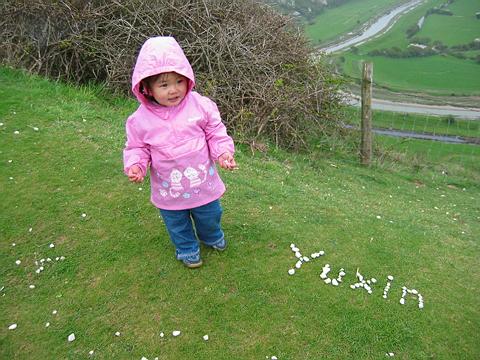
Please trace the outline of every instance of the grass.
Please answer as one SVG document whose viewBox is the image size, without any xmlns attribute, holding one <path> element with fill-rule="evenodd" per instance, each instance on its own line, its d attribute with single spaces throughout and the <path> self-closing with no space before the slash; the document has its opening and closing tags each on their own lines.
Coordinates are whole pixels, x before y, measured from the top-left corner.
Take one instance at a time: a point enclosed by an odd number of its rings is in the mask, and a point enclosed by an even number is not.
<svg viewBox="0 0 480 360">
<path fill-rule="evenodd" d="M 374 128 L 393 129 L 403 131 L 441 135 L 466 137 L 475 138 L 480 138 L 480 121 L 463 120 L 454 118 L 430 116 L 418 114 L 400 113 L 374 110 L 372 118 Z M 360 125 L 361 117 L 361 113 L 360 108 L 352 107 L 346 109 L 346 118 L 349 119 L 349 124 Z"/>
<path fill-rule="evenodd" d="M 410 41 L 407 38 L 405 32 L 411 25 L 417 23 L 418 19 L 425 14 L 426 10 L 445 2 L 442 0 L 430 0 L 402 16 L 389 32 L 358 47 L 359 53 L 355 54 L 350 51 L 340 54 L 345 60 L 341 70 L 347 75 L 359 79 L 361 75 L 359 64 L 364 61 L 370 61 L 374 63 L 374 78 L 376 83 L 382 86 L 399 91 L 406 91 L 425 92 L 440 95 L 478 95 L 480 87 L 480 77 L 471 75 L 479 72 L 479 66 L 473 59 L 460 59 L 452 56 L 440 55 L 426 57 L 404 58 L 391 58 L 379 56 L 369 56 L 367 52 L 377 49 L 383 49 L 395 47 L 406 49 Z M 479 2 L 459 1 L 453 3 L 449 8 L 454 12 L 454 16 L 431 15 L 426 19 L 423 29 L 415 36 L 422 37 L 430 37 L 432 41 L 439 40 L 450 46 L 469 43 L 479 36 L 479 25 L 473 14 L 467 16 Z M 469 55 L 474 56 L 477 52 L 473 52 Z"/>
<path fill-rule="evenodd" d="M 358 29 L 372 17 L 372 14 L 381 14 L 398 2 L 398 0 L 385 0 L 381 1 L 375 0 L 358 0 L 347 2 L 337 7 L 332 8 L 328 8 L 311 22 L 305 26 L 305 31 L 308 37 L 317 44 L 323 44 L 347 33 Z"/>
<path fill-rule="evenodd" d="M 465 44 L 469 43 L 475 39 L 480 37 L 480 27 L 479 20 L 475 18 L 475 13 L 479 11 L 480 5 L 480 1 L 455 1 L 447 7 L 453 12 L 454 16 L 444 16 L 437 14 L 433 14 L 428 17 L 424 26 L 418 34 L 419 37 L 430 37 L 432 41 L 439 40 L 446 45 L 450 46 L 460 44 Z"/>
<path fill-rule="evenodd" d="M 327 153 L 290 154 L 277 150 L 251 155 L 249 150 L 240 146 L 236 156 L 241 170 L 222 174 L 228 189 L 222 201 L 225 211 L 223 223 L 230 245 L 224 254 L 202 248 L 204 267 L 189 271 L 173 258 L 173 249 L 156 210 L 149 203 L 148 184 L 132 185 L 122 173 L 121 152 L 124 144 L 124 119 L 136 106 L 134 101 L 111 98 L 94 88 L 78 89 L 0 68 L 0 186 L 3 200 L 0 215 L 0 325 L 0 359 L 86 359 L 91 349 L 99 359 L 154 359 L 263 359 L 274 355 L 281 359 L 379 359 L 392 350 L 399 359 L 451 359 L 480 357 L 479 315 L 480 271 L 478 263 L 480 153 L 471 153 L 471 161 L 462 162 L 451 155 L 441 158 L 442 167 L 417 163 L 414 169 L 402 162 L 383 162 L 366 169 L 350 159 Z M 288 245 L 295 243 L 304 255 L 325 249 L 325 257 L 308 262 L 292 277 L 286 273 L 297 261 Z M 331 264 L 333 274 L 345 267 L 344 283 L 337 288 L 323 283 L 318 276 L 324 263 Z M 358 267 L 363 275 L 380 280 L 372 295 L 350 288 Z M 425 309 L 419 310 L 413 297 L 403 306 L 399 304 L 402 285 L 420 290 L 425 299 Z M 382 299 L 382 290 L 388 274 L 396 276 L 388 298 Z M 52 257 L 41 274 L 35 274 L 35 260 Z M 170 336 L 172 330 L 183 331 L 177 339 Z M 73 343 L 66 340 L 70 333 L 77 335 Z M 17 330 L 7 330 L 11 323 L 18 323 Z M 65 256 L 65 261 L 55 261 L 56 256 Z M 206 333 L 211 337 L 207 343 L 202 338 Z"/>
</svg>

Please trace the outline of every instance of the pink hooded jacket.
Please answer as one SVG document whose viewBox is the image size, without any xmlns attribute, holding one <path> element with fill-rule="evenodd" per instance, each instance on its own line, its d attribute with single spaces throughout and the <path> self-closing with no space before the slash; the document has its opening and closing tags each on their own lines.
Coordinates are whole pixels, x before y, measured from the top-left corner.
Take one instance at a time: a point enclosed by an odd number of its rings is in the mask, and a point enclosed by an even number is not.
<svg viewBox="0 0 480 360">
<path fill-rule="evenodd" d="M 151 188 L 151 201 L 158 208 L 169 210 L 189 209 L 203 205 L 220 198 L 225 191 L 225 187 L 216 170 L 215 163 L 219 156 L 228 151 L 233 154 L 234 146 L 232 138 L 228 136 L 216 105 L 213 101 L 193 91 L 195 83 L 193 71 L 190 64 L 176 40 L 171 37 L 155 37 L 147 40 L 140 50 L 132 77 L 132 89 L 140 104 L 138 108 L 128 119 L 126 123 L 127 140 L 123 154 L 124 162 L 124 170 L 126 174 L 131 166 L 138 165 L 145 175 L 150 164 Z M 179 105 L 170 107 L 161 106 L 147 99 L 140 91 L 140 82 L 144 78 L 161 73 L 173 71 L 190 79 L 186 96 Z"/>
</svg>

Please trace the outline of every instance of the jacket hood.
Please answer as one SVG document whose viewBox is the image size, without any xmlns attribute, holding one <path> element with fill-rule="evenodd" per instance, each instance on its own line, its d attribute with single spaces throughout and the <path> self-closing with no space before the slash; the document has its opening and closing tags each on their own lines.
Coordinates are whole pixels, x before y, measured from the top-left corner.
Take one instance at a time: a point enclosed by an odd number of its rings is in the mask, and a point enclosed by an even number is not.
<svg viewBox="0 0 480 360">
<path fill-rule="evenodd" d="M 172 37 L 166 37 L 161 36 L 148 39 L 140 50 L 135 66 L 132 77 L 132 91 L 140 103 L 149 106 L 151 102 L 140 92 L 140 86 L 141 80 L 153 75 L 166 72 L 175 72 L 189 79 L 189 84 L 187 94 L 191 92 L 195 84 L 194 74 L 191 66 L 183 51 L 177 41 Z"/>
</svg>

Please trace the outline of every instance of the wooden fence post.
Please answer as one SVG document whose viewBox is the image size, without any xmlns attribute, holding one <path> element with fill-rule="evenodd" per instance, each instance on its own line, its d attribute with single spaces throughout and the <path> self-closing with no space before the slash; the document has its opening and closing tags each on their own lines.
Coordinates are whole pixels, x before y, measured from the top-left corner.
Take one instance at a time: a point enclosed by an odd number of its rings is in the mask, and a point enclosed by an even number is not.
<svg viewBox="0 0 480 360">
<path fill-rule="evenodd" d="M 372 156 L 372 112 L 371 107 L 372 95 L 373 63 L 366 62 L 363 66 L 362 86 L 361 93 L 361 111 L 362 115 L 361 124 L 361 147 L 360 151 L 361 161 L 362 165 L 370 165 Z"/>
</svg>

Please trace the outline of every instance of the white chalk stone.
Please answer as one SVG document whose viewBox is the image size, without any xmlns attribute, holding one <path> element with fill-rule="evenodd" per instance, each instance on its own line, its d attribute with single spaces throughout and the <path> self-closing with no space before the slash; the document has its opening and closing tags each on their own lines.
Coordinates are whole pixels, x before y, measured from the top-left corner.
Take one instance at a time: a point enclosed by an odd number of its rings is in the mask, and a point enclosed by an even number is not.
<svg viewBox="0 0 480 360">
<path fill-rule="evenodd" d="M 18 135 L 19 133 L 20 135 L 20 132 L 16 130 L 15 132 L 14 130 L 14 134 Z"/>
<path fill-rule="evenodd" d="M 376 278 L 372 278 L 371 281 L 371 282 L 375 284 L 377 281 L 377 279 Z"/>
<path fill-rule="evenodd" d="M 387 278 L 388 280 L 393 281 L 394 277 L 392 275 L 388 275 Z"/>
<path fill-rule="evenodd" d="M 12 243 L 12 246 L 15 247 L 16 245 L 16 243 Z"/>
<path fill-rule="evenodd" d="M 147 358 L 143 356 L 142 356 L 141 360 L 148 360 L 148 358 Z"/>
<path fill-rule="evenodd" d="M 16 260 L 15 264 L 16 262 L 16 265 L 20 265 L 21 264 L 21 260 Z"/>
<path fill-rule="evenodd" d="M 52 313 L 54 315 L 55 315 L 59 312 L 57 310 L 53 310 Z"/>
<path fill-rule="evenodd" d="M 350 285 L 351 290 L 352 289 L 355 289 L 356 288 L 355 285 L 351 284 L 353 285 Z"/>
<path fill-rule="evenodd" d="M 37 127 L 33 127 L 34 132 L 35 131 L 39 131 L 39 128 Z"/>
<path fill-rule="evenodd" d="M 308 262 L 311 260 L 306 256 L 304 256 L 303 259 L 304 262 Z"/>
<path fill-rule="evenodd" d="M 331 282 L 332 285 L 337 286 L 339 285 L 338 281 L 336 279 L 332 279 Z"/>
<path fill-rule="evenodd" d="M 329 284 L 333 281 L 331 280 L 333 279 L 327 278 L 323 281 L 327 284 Z"/>
<path fill-rule="evenodd" d="M 117 331 L 116 333 L 115 331 L 115 336 L 117 336 L 117 337 L 121 335 L 121 333 Z"/>
<path fill-rule="evenodd" d="M 405 303 L 405 299 L 403 298 L 400 299 L 400 304 L 404 305 Z"/>
<path fill-rule="evenodd" d="M 276 356 L 272 356 L 271 359 L 272 360 L 277 360 L 277 357 Z"/>
<path fill-rule="evenodd" d="M 209 339 L 209 334 L 208 336 L 207 334 L 203 336 L 203 340 L 206 341 L 210 340 Z"/>
<path fill-rule="evenodd" d="M 179 336 L 181 333 L 181 331 L 176 330 L 172 332 L 172 335 L 175 337 Z"/>
<path fill-rule="evenodd" d="M 68 341 L 71 342 L 75 340 L 75 334 L 73 333 L 68 336 Z"/>
<path fill-rule="evenodd" d="M 294 275 L 295 273 L 295 269 L 289 269 L 288 272 L 289 275 Z"/>
<path fill-rule="evenodd" d="M 162 331 L 160 334 L 161 339 L 162 338 L 164 337 L 164 333 Z"/>
<path fill-rule="evenodd" d="M 31 284 L 33 285 L 29 285 L 30 290 L 31 289 L 35 289 L 35 285 Z"/>
<path fill-rule="evenodd" d="M 299 252 L 299 248 L 295 246 L 290 249 L 294 252 Z"/>
<path fill-rule="evenodd" d="M 299 260 L 295 265 L 296 268 L 299 269 L 301 268 L 302 264 L 301 260 L 300 262 Z"/>
<path fill-rule="evenodd" d="M 300 258 L 302 257 L 302 254 L 298 251 L 296 252 L 295 253 L 295 257 Z"/>
<path fill-rule="evenodd" d="M 50 248 L 54 248 L 55 246 L 52 242 L 49 246 Z"/>
<path fill-rule="evenodd" d="M 412 289 L 411 292 L 412 294 L 417 295 L 418 293 L 419 292 L 415 289 Z"/>
<path fill-rule="evenodd" d="M 326 253 L 322 250 L 322 251 L 319 252 L 319 255 L 322 256 Z"/>
<path fill-rule="evenodd" d="M 92 351 L 89 351 L 89 355 L 92 356 L 94 354 L 94 350 L 90 350 Z"/>
<path fill-rule="evenodd" d="M 47 322 L 45 325 L 45 327 L 49 327 L 50 326 L 50 322 Z"/>
<path fill-rule="evenodd" d="M 15 323 L 13 324 L 12 324 L 7 328 L 10 330 L 15 330 L 17 328 L 17 324 Z"/>
<path fill-rule="evenodd" d="M 327 276 L 323 271 L 320 275 L 320 276 L 322 279 L 326 279 L 327 277 Z"/>
</svg>

